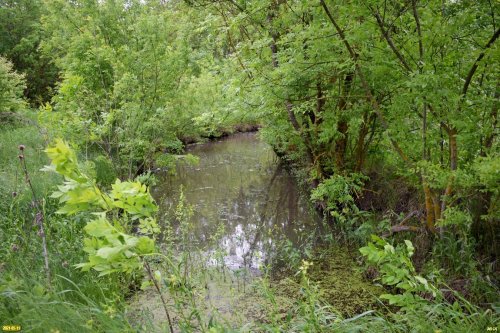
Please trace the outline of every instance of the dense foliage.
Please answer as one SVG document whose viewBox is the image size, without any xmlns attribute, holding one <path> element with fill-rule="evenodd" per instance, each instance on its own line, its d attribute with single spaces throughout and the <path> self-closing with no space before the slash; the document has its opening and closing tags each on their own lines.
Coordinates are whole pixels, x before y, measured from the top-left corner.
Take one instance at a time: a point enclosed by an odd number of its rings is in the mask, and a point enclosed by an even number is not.
<svg viewBox="0 0 500 333">
<path fill-rule="evenodd" d="M 259 327 L 263 331 L 358 331 L 364 329 L 406 331 L 416 325 L 416 331 L 484 329 L 498 325 L 498 271 L 500 207 L 500 154 L 498 138 L 498 114 L 500 90 L 500 2 L 485 0 L 355 0 L 351 1 L 215 0 L 0 0 L 0 284 L 0 320 L 18 320 L 43 332 L 57 327 L 71 331 L 134 331 L 127 319 L 125 297 L 142 281 L 144 271 L 161 296 L 161 284 L 178 297 L 173 300 L 177 307 L 191 307 L 192 316 L 178 321 L 181 328 L 224 331 L 215 317 L 205 322 L 198 313 L 187 271 L 192 256 L 181 247 L 162 255 L 153 243 L 158 209 L 144 183 L 154 182 L 151 172 L 162 168 L 174 172 L 176 162 L 197 162 L 183 153 L 187 144 L 262 126 L 261 135 L 307 187 L 310 197 L 331 228 L 325 239 L 339 238 L 360 249 L 369 277 L 383 284 L 388 291 L 379 299 L 389 306 L 382 312 L 345 319 L 320 302 L 318 288 L 309 280 L 307 261 L 299 268 L 300 254 L 293 253 L 304 298 L 293 318 L 279 319 L 274 316 Z M 169 263 L 162 267 L 171 274 L 170 280 L 151 270 L 147 257 L 154 255 Z M 191 209 L 180 205 L 175 214 L 183 222 Z M 49 160 L 56 175 L 39 171 Z M 262 286 L 272 303 L 275 294 Z M 189 243 L 187 228 L 180 243 Z M 39 309 L 41 304 L 54 304 L 50 310 Z"/>
<path fill-rule="evenodd" d="M 0 56 L 0 117 L 4 123 L 15 117 L 15 113 L 25 108 L 25 103 L 22 97 L 23 90 L 25 86 L 25 82 L 23 76 L 15 72 L 11 63 L 6 59 Z"/>
<path fill-rule="evenodd" d="M 361 173 L 372 178 L 365 184 L 368 189 L 385 195 L 389 192 L 379 187 L 380 180 L 394 179 L 390 186 L 403 183 L 420 202 L 415 211 L 387 206 L 371 208 L 377 212 L 391 210 L 411 217 L 391 222 L 388 232 L 425 230 L 436 235 L 450 232 L 452 237 L 467 238 L 472 235 L 490 254 L 499 255 L 494 229 L 498 228 L 498 199 L 493 188 L 485 182 L 479 170 L 494 170 L 499 168 L 497 132 L 499 55 L 497 39 L 500 33 L 495 20 L 498 4 L 485 1 L 429 2 L 416 1 L 394 2 L 381 1 L 325 2 L 256 2 L 220 2 L 207 8 L 219 15 L 231 54 L 232 66 L 226 60 L 226 70 L 239 74 L 241 90 L 239 96 L 240 107 L 259 112 L 265 124 L 264 135 L 280 154 L 302 165 L 313 189 L 313 199 L 321 198 L 320 205 L 332 214 L 335 222 L 351 221 L 357 210 L 352 208 L 351 194 L 359 194 L 358 184 L 351 182 Z"/>
<path fill-rule="evenodd" d="M 23 73 L 26 77 L 26 82 L 27 88 L 24 93 L 31 105 L 38 105 L 49 100 L 52 95 L 57 78 L 57 70 L 49 57 L 40 51 L 40 47 L 46 36 L 42 26 L 41 17 L 44 10 L 44 6 L 43 1 L 21 0 L 0 0 L 0 54 L 8 58 L 14 64 L 16 71 Z"/>
<path fill-rule="evenodd" d="M 58 91 L 51 104 L 46 106 L 45 122 L 58 123 L 54 135 L 66 137 L 83 149 L 93 146 L 114 161 L 119 174 L 131 176 L 150 168 L 153 161 L 164 152 L 181 153 L 184 142 L 198 139 L 202 136 L 216 135 L 218 130 L 239 121 L 224 105 L 223 82 L 217 74 L 217 63 L 209 53 L 211 47 L 205 33 L 193 34 L 201 17 L 199 12 L 186 10 L 180 6 L 174 10 L 169 5 L 153 2 L 145 4 L 138 1 L 126 2 L 83 2 L 79 4 L 56 0 L 48 5 L 44 28 L 51 34 L 43 46 L 44 51 L 50 54 L 60 69 L 62 78 Z"/>
</svg>

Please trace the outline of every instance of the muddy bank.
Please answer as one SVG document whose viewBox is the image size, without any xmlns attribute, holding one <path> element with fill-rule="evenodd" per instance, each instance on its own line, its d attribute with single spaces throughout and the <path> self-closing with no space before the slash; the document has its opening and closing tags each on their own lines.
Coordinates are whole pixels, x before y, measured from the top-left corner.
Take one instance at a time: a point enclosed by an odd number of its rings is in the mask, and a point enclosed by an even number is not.
<svg viewBox="0 0 500 333">
<path fill-rule="evenodd" d="M 257 132 L 261 128 L 261 124 L 237 124 L 227 128 L 222 128 L 208 135 L 199 137 L 186 136 L 182 136 L 178 139 L 186 146 L 193 144 L 202 143 L 209 141 L 217 140 L 223 138 L 227 137 L 234 134 L 243 133 L 248 133 Z"/>
</svg>

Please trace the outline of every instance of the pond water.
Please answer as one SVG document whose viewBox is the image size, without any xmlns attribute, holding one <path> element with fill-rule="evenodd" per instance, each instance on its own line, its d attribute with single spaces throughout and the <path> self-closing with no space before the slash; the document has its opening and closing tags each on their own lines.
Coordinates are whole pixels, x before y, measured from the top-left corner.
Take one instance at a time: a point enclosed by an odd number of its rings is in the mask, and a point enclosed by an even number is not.
<svg viewBox="0 0 500 333">
<path fill-rule="evenodd" d="M 259 139 L 258 133 L 234 135 L 219 141 L 190 146 L 187 152 L 199 157 L 199 165 L 179 163 L 175 175 L 163 174 L 152 193 L 160 207 L 160 220 L 165 231 L 177 232 L 177 240 L 181 230 L 188 230 L 184 240 L 170 244 L 185 263 L 177 275 L 189 277 L 187 289 L 181 292 L 174 288 L 163 288 L 166 305 L 170 309 L 175 332 L 190 331 L 181 327 L 181 323 L 199 331 L 202 325 L 215 319 L 232 327 L 258 327 L 259 323 L 268 322 L 272 313 L 284 316 L 294 312 L 304 295 L 293 271 L 272 277 L 276 261 L 269 259 L 276 255 L 281 259 L 300 261 L 301 257 L 296 248 L 313 246 L 317 228 L 322 225 L 320 218 L 289 172 L 282 166 L 270 147 Z M 320 287 L 323 299 L 340 313 L 351 315 L 363 312 L 374 303 L 373 295 L 377 293 L 363 278 L 348 250 L 331 245 L 325 249 L 313 248 L 309 261 L 313 263 L 308 272 L 312 282 Z M 143 332 L 166 332 L 167 319 L 162 303 L 152 287 L 131 296 L 128 318 Z M 190 219 L 180 224 L 175 213 L 180 200 L 181 187 L 187 204 L 194 208 Z M 159 261 L 154 267 L 171 280 L 174 265 Z M 261 269 L 261 264 L 273 263 L 271 271 Z M 192 318 L 193 313 L 199 314 L 199 323 Z M 271 272 L 271 276 L 262 272 Z"/>
<path fill-rule="evenodd" d="M 259 139 L 258 133 L 240 133 L 218 141 L 190 146 L 187 152 L 199 158 L 199 164 L 193 165 L 178 163 L 175 175 L 164 174 L 152 192 L 161 208 L 162 223 L 166 224 L 176 220 L 174 213 L 179 201 L 181 188 L 188 203 L 193 207 L 194 213 L 189 222 L 191 226 L 191 245 L 206 252 L 222 249 L 224 265 L 232 270 L 246 267 L 256 272 L 259 266 L 266 262 L 279 240 L 288 239 L 293 244 L 300 243 L 301 239 L 308 236 L 305 230 L 311 230 L 320 220 L 318 214 L 313 210 L 307 197 L 301 194 L 294 178 L 280 163 L 270 146 Z M 211 241 L 217 235 L 215 247 Z"/>
</svg>

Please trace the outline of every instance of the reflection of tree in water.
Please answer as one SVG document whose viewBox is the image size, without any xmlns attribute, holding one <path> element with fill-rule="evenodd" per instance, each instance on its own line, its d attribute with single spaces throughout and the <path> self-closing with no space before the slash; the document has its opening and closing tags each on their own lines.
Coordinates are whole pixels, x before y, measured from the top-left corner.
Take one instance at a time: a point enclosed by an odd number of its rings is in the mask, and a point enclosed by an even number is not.
<svg viewBox="0 0 500 333">
<path fill-rule="evenodd" d="M 167 212 L 166 221 L 174 222 L 173 213 L 178 202 L 180 184 L 184 186 L 186 198 L 194 207 L 195 213 L 191 220 L 193 227 L 193 238 L 200 244 L 194 246 L 209 251 L 214 244 L 209 241 L 212 236 L 216 234 L 219 224 L 223 223 L 225 231 L 219 245 L 228 252 L 227 260 L 232 261 L 233 267 L 247 264 L 255 267 L 258 261 L 255 254 L 260 253 L 266 256 L 276 244 L 277 239 L 286 237 L 295 243 L 299 240 L 301 224 L 315 223 L 315 214 L 309 214 L 306 202 L 303 202 L 293 178 L 289 174 L 274 158 L 267 147 L 253 137 L 246 137 L 233 141 L 229 140 L 218 143 L 211 143 L 207 148 L 200 147 L 197 152 L 201 161 L 199 167 L 179 167 L 177 176 L 167 178 L 156 194 L 166 193 L 165 198 L 160 201 L 163 210 Z"/>
<path fill-rule="evenodd" d="M 258 251 L 265 254 L 269 253 L 278 238 L 287 238 L 294 243 L 298 241 L 298 225 L 310 219 L 299 206 L 301 199 L 294 181 L 279 163 L 272 176 L 263 180 L 263 184 L 252 185 L 247 189 L 240 188 L 238 195 L 234 201 L 232 216 L 245 217 L 246 221 L 243 225 L 239 219 L 228 219 L 233 233 L 224 238 L 233 240 L 229 253 L 236 254 L 235 246 L 239 246 L 243 251 L 242 259 L 244 265 L 252 265 L 254 254 Z M 262 186 L 266 180 L 268 185 Z"/>
</svg>

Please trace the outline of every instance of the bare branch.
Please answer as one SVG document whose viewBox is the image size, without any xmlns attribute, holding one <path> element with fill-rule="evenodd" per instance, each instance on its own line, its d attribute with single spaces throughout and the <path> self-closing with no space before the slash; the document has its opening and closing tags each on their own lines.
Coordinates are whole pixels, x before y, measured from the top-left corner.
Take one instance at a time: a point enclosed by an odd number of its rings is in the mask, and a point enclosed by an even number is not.
<svg viewBox="0 0 500 333">
<path fill-rule="evenodd" d="M 498 38 L 500 35 L 500 28 L 496 30 L 496 31 L 490 39 L 484 48 L 484 49 L 477 58 L 469 71 L 464 83 L 464 85 L 462 91 L 462 99 L 465 98 L 473 76 L 475 73 L 479 65 L 479 63 L 484 57 L 486 53 L 486 52 L 493 44 Z"/>
<path fill-rule="evenodd" d="M 403 66 L 408 72 L 412 71 L 411 67 L 408 64 L 404 57 L 395 45 L 389 33 L 384 27 L 384 23 L 377 9 L 373 10 L 373 14 L 377 21 L 377 23 L 383 35 L 391 49 L 395 54 L 396 56 L 400 61 Z"/>
</svg>

